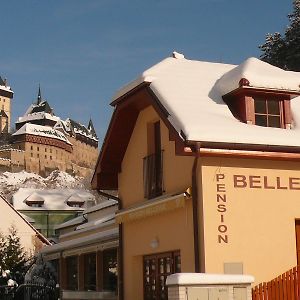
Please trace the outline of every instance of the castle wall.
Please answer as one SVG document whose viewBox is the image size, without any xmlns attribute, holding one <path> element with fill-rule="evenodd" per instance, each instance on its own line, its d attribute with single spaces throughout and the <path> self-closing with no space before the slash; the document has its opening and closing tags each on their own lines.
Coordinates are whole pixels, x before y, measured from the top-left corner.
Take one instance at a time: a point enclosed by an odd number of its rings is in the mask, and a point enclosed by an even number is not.
<svg viewBox="0 0 300 300">
<path fill-rule="evenodd" d="M 23 150 L 23 157 L 18 157 L 15 153 L 12 158 L 12 153 L 17 151 L 16 150 L 12 151 L 3 152 L 3 157 L 0 150 L 0 157 L 11 159 L 15 165 L 19 165 L 23 160 L 23 167 L 26 171 L 40 174 L 47 177 L 53 170 L 57 169 L 61 171 L 73 173 L 80 176 L 89 176 L 93 171 L 98 155 L 98 149 L 89 145 L 83 143 L 70 136 L 69 141 L 73 144 L 72 148 L 67 147 L 65 148 L 57 147 L 55 143 L 51 143 L 46 139 L 36 139 L 36 142 L 32 142 L 32 139 L 26 138 L 14 143 L 14 149 Z M 73 150 L 70 152 L 65 149 L 71 149 Z M 43 143 L 37 143 L 39 142 L 45 142 Z"/>
<path fill-rule="evenodd" d="M 94 169 L 98 156 L 98 148 L 96 148 L 77 139 L 73 137 L 69 137 L 69 141 L 73 144 L 72 161 L 75 165 L 76 164 L 81 167 L 86 168 Z"/>
</svg>

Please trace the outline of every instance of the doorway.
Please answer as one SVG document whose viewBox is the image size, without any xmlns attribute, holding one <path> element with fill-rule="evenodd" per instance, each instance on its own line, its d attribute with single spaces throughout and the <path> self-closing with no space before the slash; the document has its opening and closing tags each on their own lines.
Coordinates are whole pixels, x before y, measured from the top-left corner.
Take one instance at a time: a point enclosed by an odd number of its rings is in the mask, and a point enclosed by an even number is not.
<svg viewBox="0 0 300 300">
<path fill-rule="evenodd" d="M 144 256 L 143 261 L 144 287 L 144 300 L 167 300 L 168 298 L 167 288 L 165 284 L 167 276 L 174 273 L 181 273 L 181 259 L 179 251 L 173 251 L 171 252 L 161 253 L 152 255 Z"/>
</svg>

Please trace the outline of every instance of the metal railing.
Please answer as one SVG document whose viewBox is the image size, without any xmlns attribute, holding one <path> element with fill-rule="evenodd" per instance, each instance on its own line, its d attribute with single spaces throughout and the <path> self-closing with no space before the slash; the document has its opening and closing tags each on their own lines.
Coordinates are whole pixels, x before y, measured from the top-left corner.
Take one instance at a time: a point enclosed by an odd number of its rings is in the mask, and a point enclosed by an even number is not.
<svg viewBox="0 0 300 300">
<path fill-rule="evenodd" d="M 21 285 L 17 287 L 11 286 L 0 286 L 0 299 L 3 300 L 58 300 L 59 296 L 59 289 L 55 287 L 44 285 L 33 283 L 27 283 Z"/>
</svg>

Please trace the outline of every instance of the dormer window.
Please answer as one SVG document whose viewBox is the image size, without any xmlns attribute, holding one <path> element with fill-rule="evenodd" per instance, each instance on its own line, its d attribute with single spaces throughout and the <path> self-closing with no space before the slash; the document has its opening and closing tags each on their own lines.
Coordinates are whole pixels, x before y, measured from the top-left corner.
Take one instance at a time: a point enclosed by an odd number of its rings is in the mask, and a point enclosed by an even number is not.
<svg viewBox="0 0 300 300">
<path fill-rule="evenodd" d="M 67 205 L 71 207 L 76 207 L 81 208 L 83 206 L 84 202 L 85 201 L 67 201 Z"/>
<path fill-rule="evenodd" d="M 262 98 L 254 98 L 254 109 L 255 121 L 255 125 L 267 127 L 284 128 L 284 124 L 285 124 L 284 120 L 283 105 L 282 101 L 274 99 Z"/>
<path fill-rule="evenodd" d="M 43 207 L 44 203 L 44 201 L 42 200 L 28 200 L 28 199 L 25 201 L 28 206 L 37 208 L 38 207 Z"/>
<path fill-rule="evenodd" d="M 290 101 L 293 95 L 293 94 L 286 91 L 276 91 L 264 89 L 258 89 L 245 86 L 241 86 L 241 87 L 228 94 L 224 95 L 223 99 L 234 116 L 241 121 L 250 125 L 255 125 L 264 127 L 268 127 L 290 129 L 292 128 L 292 118 L 290 106 Z"/>
</svg>

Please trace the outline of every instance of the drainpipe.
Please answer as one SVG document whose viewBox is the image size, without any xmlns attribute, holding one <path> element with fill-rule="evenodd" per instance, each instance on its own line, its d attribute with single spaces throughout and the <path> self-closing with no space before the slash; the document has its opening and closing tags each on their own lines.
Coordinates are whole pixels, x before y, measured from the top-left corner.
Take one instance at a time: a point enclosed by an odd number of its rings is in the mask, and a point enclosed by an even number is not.
<svg viewBox="0 0 300 300">
<path fill-rule="evenodd" d="M 202 181 L 201 175 L 202 170 L 199 172 L 198 165 L 199 156 L 200 150 L 200 144 L 198 143 L 191 148 L 195 156 L 193 165 L 192 170 L 192 197 L 193 219 L 193 223 L 194 245 L 194 259 L 195 271 L 196 273 L 205 272 L 204 239 L 204 234 L 203 213 L 203 204 L 202 189 L 199 196 L 198 189 L 198 181 L 200 180 Z M 199 247 L 201 243 L 201 253 Z M 202 258 L 200 260 L 200 253 Z M 197 177 L 200 172 L 199 178 Z"/>
<path fill-rule="evenodd" d="M 124 290 L 123 279 L 124 269 L 123 264 L 124 266 L 123 259 L 123 225 L 121 222 L 119 225 L 119 238 L 118 257 L 118 298 L 119 300 L 123 300 L 124 298 Z M 100 190 L 97 190 L 98 194 L 105 197 L 115 200 L 118 202 L 118 210 L 122 210 L 122 203 L 121 199 L 113 195 L 111 195 L 107 193 Z"/>
</svg>

